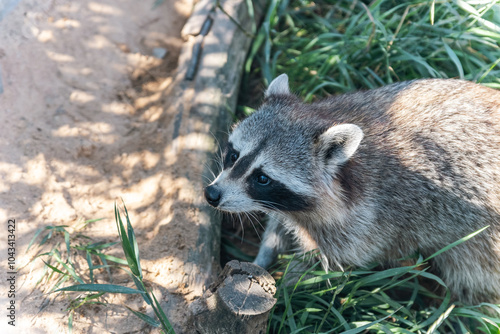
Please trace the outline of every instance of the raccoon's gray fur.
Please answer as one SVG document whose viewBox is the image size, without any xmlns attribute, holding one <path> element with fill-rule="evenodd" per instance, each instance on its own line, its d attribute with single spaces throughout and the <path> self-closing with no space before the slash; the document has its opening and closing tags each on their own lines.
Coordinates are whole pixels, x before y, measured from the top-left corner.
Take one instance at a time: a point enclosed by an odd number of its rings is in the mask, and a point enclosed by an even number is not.
<svg viewBox="0 0 500 334">
<path fill-rule="evenodd" d="M 431 270 L 442 278 L 456 298 L 467 303 L 500 302 L 500 92 L 470 82 L 455 80 L 429 79 L 398 83 L 374 90 L 331 97 L 316 103 L 305 104 L 289 92 L 287 75 L 281 75 L 270 84 L 263 107 L 234 128 L 223 157 L 223 171 L 205 190 L 206 201 L 220 210 L 231 212 L 263 211 L 270 216 L 256 263 L 264 267 L 270 264 L 279 248 L 286 244 L 285 233 L 291 233 L 304 251 L 319 249 L 323 260 L 331 268 L 351 265 L 362 266 L 375 262 L 389 262 L 418 252 L 428 256 L 457 240 L 489 225 L 484 232 L 436 257 L 431 261 Z"/>
</svg>

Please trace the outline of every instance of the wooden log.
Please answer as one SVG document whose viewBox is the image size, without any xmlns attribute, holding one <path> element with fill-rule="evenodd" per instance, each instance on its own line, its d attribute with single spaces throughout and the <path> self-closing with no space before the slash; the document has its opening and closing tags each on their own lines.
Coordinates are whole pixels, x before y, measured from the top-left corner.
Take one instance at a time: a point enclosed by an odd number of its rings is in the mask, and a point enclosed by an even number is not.
<svg viewBox="0 0 500 334">
<path fill-rule="evenodd" d="M 251 334 L 266 333 L 269 313 L 276 302 L 274 295 L 276 291 L 274 280 L 268 272 L 255 264 L 233 260 L 227 264 L 215 283 L 212 284 L 202 297 L 190 305 L 192 316 L 191 324 L 193 332 L 203 334 L 215 333 L 226 334 Z"/>
<path fill-rule="evenodd" d="M 185 304 L 202 295 L 220 272 L 219 256 L 220 252 L 220 216 L 204 201 L 203 190 L 212 172 L 217 173 L 214 156 L 218 150 L 217 141 L 223 141 L 233 120 L 244 62 L 252 40 L 251 32 L 254 25 L 260 20 L 266 0 L 256 0 L 249 2 L 242 0 L 200 0 L 182 33 L 186 41 L 182 47 L 177 70 L 169 97 L 165 104 L 165 110 L 158 122 L 162 131 L 168 135 L 162 140 L 167 149 L 166 160 L 172 162 L 169 172 L 172 180 L 184 180 L 182 189 L 172 195 L 174 199 L 170 208 L 173 217 L 171 223 L 164 229 L 167 234 L 178 224 L 189 238 L 183 236 L 183 253 L 175 253 L 182 265 L 170 274 L 172 280 L 180 281 L 179 288 L 173 293 L 166 292 L 165 298 L 172 302 L 162 304 L 167 315 L 172 322 L 176 331 L 182 333 L 192 333 L 186 327 L 189 313 Z M 254 19 L 250 18 L 247 2 L 253 5 Z M 223 291 L 227 291 L 231 285 L 224 285 Z M 184 301 L 180 301 L 179 295 L 183 295 Z"/>
<path fill-rule="evenodd" d="M 165 117 L 165 126 L 172 134 L 170 140 L 173 157 L 190 157 L 191 164 L 187 166 L 174 166 L 179 177 L 189 177 L 190 187 L 194 191 L 191 210 L 196 213 L 197 221 L 192 226 L 192 232 L 198 235 L 197 245 L 187 245 L 189 250 L 188 261 L 183 265 L 186 273 L 185 283 L 199 296 L 213 280 L 221 269 L 218 265 L 220 249 L 220 224 L 221 215 L 215 215 L 213 209 L 208 206 L 203 196 L 203 189 L 212 172 L 218 172 L 214 157 L 217 152 L 217 142 L 224 140 L 233 119 L 245 59 L 252 40 L 251 35 L 252 28 L 261 18 L 266 0 L 252 0 L 254 18 L 250 18 L 246 0 L 202 0 L 197 5 L 183 32 L 183 36 L 186 40 L 179 57 L 179 63 L 173 89 Z"/>
</svg>

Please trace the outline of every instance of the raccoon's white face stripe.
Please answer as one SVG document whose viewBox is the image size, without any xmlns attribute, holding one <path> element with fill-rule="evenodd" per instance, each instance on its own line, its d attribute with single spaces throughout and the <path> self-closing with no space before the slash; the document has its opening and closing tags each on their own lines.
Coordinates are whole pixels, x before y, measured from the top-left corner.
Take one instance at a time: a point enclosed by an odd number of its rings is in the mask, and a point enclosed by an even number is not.
<svg viewBox="0 0 500 334">
<path fill-rule="evenodd" d="M 228 171 L 224 169 L 219 175 L 212 183 L 211 185 L 217 185 L 220 189 L 222 194 L 220 202 L 218 206 L 220 210 L 231 212 L 248 212 L 256 210 L 254 201 L 247 195 L 237 180 L 230 180 L 228 177 Z"/>
<path fill-rule="evenodd" d="M 298 195 L 309 196 L 315 192 L 308 183 L 303 182 L 304 175 L 300 175 L 303 171 L 291 170 L 278 165 L 274 160 L 273 152 L 266 151 L 259 155 L 249 170 L 255 170 L 260 169 L 268 176 L 272 179 L 284 183 L 286 187 Z"/>
<path fill-rule="evenodd" d="M 285 168 L 276 164 L 276 155 L 279 152 L 273 152 L 271 148 L 267 147 L 265 139 L 260 142 L 250 141 L 242 135 L 240 131 L 234 131 L 229 138 L 228 147 L 239 153 L 239 160 L 235 163 L 241 166 L 240 168 L 246 167 L 244 177 L 248 177 L 250 171 L 259 168 L 270 177 L 274 180 L 285 182 L 288 188 L 289 188 L 298 194 L 309 195 L 316 193 L 309 183 L 303 183 L 304 175 L 297 175 L 302 172 L 294 169 Z M 241 172 L 236 176 L 241 177 Z M 280 157 L 286 160 L 286 157 Z"/>
<path fill-rule="evenodd" d="M 230 178 L 235 179 L 240 179 L 248 175 L 248 173 L 254 168 L 256 164 L 262 164 L 262 154 L 266 146 L 266 142 L 263 141 L 255 147 L 247 153 L 241 153 L 232 148 L 234 147 L 231 142 L 228 145 L 228 151 L 226 154 L 226 158 L 224 162 L 224 168 L 231 168 L 230 174 Z M 230 159 L 232 154 L 237 154 L 238 158 L 234 161 L 227 161 L 228 155 Z"/>
</svg>

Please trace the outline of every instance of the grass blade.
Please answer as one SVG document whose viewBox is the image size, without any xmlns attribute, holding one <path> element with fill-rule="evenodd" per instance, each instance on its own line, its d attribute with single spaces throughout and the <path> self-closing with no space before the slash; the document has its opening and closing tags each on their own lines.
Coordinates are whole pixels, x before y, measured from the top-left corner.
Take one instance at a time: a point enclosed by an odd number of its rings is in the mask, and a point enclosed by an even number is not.
<svg viewBox="0 0 500 334">
<path fill-rule="evenodd" d="M 160 327 L 161 325 L 161 323 L 155 319 L 143 313 L 136 311 L 131 308 L 127 306 L 124 306 L 142 320 L 152 326 L 156 328 Z"/>
<path fill-rule="evenodd" d="M 134 252 L 133 246 L 128 237 L 122 220 L 118 208 L 115 202 L 115 218 L 119 235 L 121 240 L 122 246 L 127 262 L 128 266 L 129 266 L 133 274 L 139 277 L 142 277 L 142 274 L 139 269 Z"/>
<path fill-rule="evenodd" d="M 35 232 L 35 233 L 28 246 L 26 251 L 28 251 L 30 249 L 34 242 L 37 238 L 45 229 L 46 228 L 41 228 L 39 229 Z"/>
<path fill-rule="evenodd" d="M 471 234 L 460 239 L 447 246 L 433 254 L 424 260 L 424 262 L 428 262 L 429 260 L 450 249 L 470 239 L 490 227 L 488 225 Z"/>
<path fill-rule="evenodd" d="M 131 247 L 133 251 L 132 256 L 133 254 L 135 264 L 136 264 L 139 275 L 136 275 L 142 278 L 142 272 L 140 264 L 139 250 L 138 245 L 133 228 L 130 221 L 128 211 L 124 203 L 123 203 L 127 225 L 127 229 L 128 239 L 130 243 Z"/>
<path fill-rule="evenodd" d="M 165 314 L 154 294 L 151 294 L 154 300 L 154 304 L 153 308 L 160 321 L 162 324 L 164 330 L 166 330 L 167 334 L 174 334 L 175 332 L 173 328 Z"/>
<path fill-rule="evenodd" d="M 446 51 L 448 55 L 455 65 L 459 74 L 459 78 L 462 79 L 464 79 L 464 70 L 460 61 L 455 53 L 447 44 L 443 39 L 443 44 Z"/>
<path fill-rule="evenodd" d="M 65 291 L 74 291 L 97 292 L 120 293 L 125 294 L 135 294 L 139 293 L 142 294 L 145 292 L 130 288 L 112 284 L 79 284 L 58 289 L 54 292 Z"/>
</svg>

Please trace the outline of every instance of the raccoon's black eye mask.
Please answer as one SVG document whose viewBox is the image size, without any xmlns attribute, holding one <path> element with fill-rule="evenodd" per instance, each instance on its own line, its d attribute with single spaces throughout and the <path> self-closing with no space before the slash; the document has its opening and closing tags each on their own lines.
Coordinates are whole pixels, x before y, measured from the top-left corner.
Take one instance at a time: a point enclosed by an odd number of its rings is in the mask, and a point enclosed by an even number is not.
<svg viewBox="0 0 500 334">
<path fill-rule="evenodd" d="M 299 194 L 291 190 L 284 184 L 276 180 L 269 177 L 263 172 L 261 168 L 256 168 L 248 177 L 246 180 L 246 190 L 249 196 L 258 202 L 266 208 L 272 210 L 280 210 L 293 212 L 306 210 L 314 205 L 314 199 L 304 195 Z"/>
<path fill-rule="evenodd" d="M 233 147 L 231 143 L 228 143 L 226 153 L 224 158 L 223 165 L 224 169 L 231 167 L 232 167 L 239 157 L 239 152 L 236 151 Z"/>
</svg>

